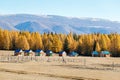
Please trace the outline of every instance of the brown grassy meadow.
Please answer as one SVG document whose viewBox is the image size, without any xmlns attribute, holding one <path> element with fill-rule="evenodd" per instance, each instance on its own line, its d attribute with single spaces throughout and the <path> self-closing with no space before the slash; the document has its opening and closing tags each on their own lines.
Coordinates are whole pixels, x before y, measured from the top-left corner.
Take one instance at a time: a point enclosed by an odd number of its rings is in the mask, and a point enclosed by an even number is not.
<svg viewBox="0 0 120 80">
<path fill-rule="evenodd" d="M 23 62 L 25 61 L 15 62 L 5 62 L 1 61 L 0 64 L 0 79 L 3 80 L 120 80 L 120 58 L 110 58 L 90 57 L 65 57 L 66 61 L 67 59 L 66 63 L 62 61 L 38 61 L 34 60 Z M 53 56 L 55 57 L 51 57 L 51 59 L 58 58 L 58 56 Z M 11 53 L 12 55 L 12 52 Z M 67 60 L 68 59 L 70 60 Z"/>
</svg>

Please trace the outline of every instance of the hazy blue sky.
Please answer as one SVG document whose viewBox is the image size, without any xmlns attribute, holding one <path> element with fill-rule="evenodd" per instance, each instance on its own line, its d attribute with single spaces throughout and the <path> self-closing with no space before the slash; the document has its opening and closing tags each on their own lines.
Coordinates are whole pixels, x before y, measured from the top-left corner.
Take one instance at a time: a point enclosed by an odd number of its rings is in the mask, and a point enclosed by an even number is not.
<svg viewBox="0 0 120 80">
<path fill-rule="evenodd" d="M 42 15 L 46 14 L 51 15 L 57 15 L 77 17 L 86 17 L 101 18 L 113 20 L 117 20 L 120 21 L 120 0 L 0 0 L 0 14 L 14 14 L 21 13 L 36 14 L 41 15 L 42 13 Z"/>
</svg>

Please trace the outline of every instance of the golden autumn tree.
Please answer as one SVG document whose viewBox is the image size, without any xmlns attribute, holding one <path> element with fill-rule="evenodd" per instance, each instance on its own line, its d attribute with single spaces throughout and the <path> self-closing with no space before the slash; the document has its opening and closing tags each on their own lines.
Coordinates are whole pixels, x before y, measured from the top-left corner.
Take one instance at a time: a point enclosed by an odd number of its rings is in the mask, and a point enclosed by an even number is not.
<svg viewBox="0 0 120 80">
<path fill-rule="evenodd" d="M 96 46 L 95 50 L 99 52 L 101 51 L 100 45 L 99 42 L 96 42 Z"/>
<path fill-rule="evenodd" d="M 2 43 L 2 49 L 5 50 L 9 50 L 10 46 L 10 38 L 9 31 L 5 30 L 4 30 L 1 36 L 2 36 L 2 40 L 1 38 L 2 42 L 1 45 Z"/>
<path fill-rule="evenodd" d="M 23 35 L 19 35 L 17 40 L 16 45 L 17 49 L 28 50 L 29 48 L 29 44 L 25 36 Z"/>
<path fill-rule="evenodd" d="M 114 57 L 120 56 L 120 35 L 116 34 L 112 34 L 111 39 L 111 50 L 110 51 L 112 52 L 112 56 L 116 56 Z"/>
<path fill-rule="evenodd" d="M 3 44 L 2 46 L 3 40 L 3 32 L 1 28 L 0 31 L 0 49 L 2 49 L 2 48 Z"/>
<path fill-rule="evenodd" d="M 106 34 L 104 34 L 105 39 L 107 46 L 107 50 L 109 50 L 110 52 L 111 41 L 108 35 Z"/>
<path fill-rule="evenodd" d="M 20 31 L 20 35 L 21 35 L 25 36 L 27 40 L 31 37 L 31 36 L 30 32 L 26 31 L 22 31 L 21 33 Z"/>
<path fill-rule="evenodd" d="M 53 37 L 52 45 L 52 49 L 54 52 L 58 52 L 61 51 L 63 46 L 61 41 L 60 40 L 59 36 L 56 34 L 54 34 Z"/>
<path fill-rule="evenodd" d="M 117 35 L 116 43 L 118 44 L 116 44 L 117 50 L 117 55 L 115 56 L 120 56 L 120 35 Z"/>
<path fill-rule="evenodd" d="M 11 31 L 10 33 L 9 31 L 11 43 L 10 44 L 10 49 L 15 50 L 13 49 L 18 49 L 16 47 L 16 43 L 18 38 L 19 32 L 17 31 Z"/>
<path fill-rule="evenodd" d="M 118 35 L 117 40 L 117 55 L 115 56 L 120 56 L 120 35 Z"/>
<path fill-rule="evenodd" d="M 102 50 L 108 50 L 107 43 L 104 35 L 103 34 L 99 37 L 101 37 L 99 41 L 101 49 Z"/>
<path fill-rule="evenodd" d="M 77 51 L 79 54 L 83 54 L 83 46 L 82 48 L 83 44 L 82 37 L 80 37 L 78 41 L 77 50 Z"/>
<path fill-rule="evenodd" d="M 29 36 L 28 41 L 30 49 L 34 50 L 35 42 L 34 36 L 30 35 L 30 38 Z"/>
<path fill-rule="evenodd" d="M 32 35 L 34 39 L 33 39 L 35 44 L 34 45 L 34 50 L 39 49 L 43 49 L 43 45 L 41 35 L 37 32 L 33 33 Z"/>
<path fill-rule="evenodd" d="M 48 45 L 49 43 L 48 34 L 46 33 L 45 32 L 42 36 L 43 48 L 45 51 L 49 49 Z"/>
<path fill-rule="evenodd" d="M 50 34 L 49 32 L 48 37 L 48 49 L 51 50 L 52 50 L 53 37 L 53 34 Z"/>
<path fill-rule="evenodd" d="M 66 38 L 67 35 L 65 34 L 59 34 L 58 36 L 60 41 L 62 44 L 62 48 L 64 51 L 64 42 Z"/>
<path fill-rule="evenodd" d="M 84 35 L 83 40 L 83 50 L 85 55 L 91 55 L 91 54 L 93 50 L 94 41 L 92 37 L 92 35 L 88 34 L 90 35 Z"/>
<path fill-rule="evenodd" d="M 77 48 L 77 42 L 78 41 L 74 40 L 72 33 L 68 34 L 68 36 L 66 38 L 68 42 L 68 48 L 70 52 L 76 50 Z"/>
</svg>

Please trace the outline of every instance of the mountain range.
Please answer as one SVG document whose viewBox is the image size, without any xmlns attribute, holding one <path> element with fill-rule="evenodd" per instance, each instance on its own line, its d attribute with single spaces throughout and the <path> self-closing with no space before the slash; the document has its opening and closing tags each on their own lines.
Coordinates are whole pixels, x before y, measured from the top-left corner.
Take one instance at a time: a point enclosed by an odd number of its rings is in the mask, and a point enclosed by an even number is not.
<svg viewBox="0 0 120 80">
<path fill-rule="evenodd" d="M 95 18 L 82 18 L 68 17 L 53 15 L 38 15 L 22 14 L 15 14 L 13 15 L 0 15 L 0 28 L 10 30 L 24 31 L 37 32 L 43 33 L 46 32 L 50 32 L 63 33 L 67 33 L 71 32 L 79 34 L 84 33 L 108 33 L 115 32 L 120 33 L 120 22 L 116 21 L 112 21 L 103 19 Z"/>
</svg>

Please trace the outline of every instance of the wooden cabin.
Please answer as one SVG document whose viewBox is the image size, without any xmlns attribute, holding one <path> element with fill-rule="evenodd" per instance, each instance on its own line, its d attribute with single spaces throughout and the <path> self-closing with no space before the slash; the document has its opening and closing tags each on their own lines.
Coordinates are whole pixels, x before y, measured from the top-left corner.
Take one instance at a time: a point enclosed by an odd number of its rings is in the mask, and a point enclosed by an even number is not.
<svg viewBox="0 0 120 80">
<path fill-rule="evenodd" d="M 39 49 L 35 51 L 35 56 L 46 56 L 46 53 L 42 50 Z"/>
<path fill-rule="evenodd" d="M 54 53 L 50 50 L 47 50 L 46 52 L 46 56 L 52 56 L 53 54 Z"/>
<path fill-rule="evenodd" d="M 35 56 L 34 52 L 31 50 L 25 50 L 24 52 L 24 56 Z"/>
<path fill-rule="evenodd" d="M 110 57 L 110 52 L 108 51 L 101 51 L 100 56 L 103 57 Z"/>
<path fill-rule="evenodd" d="M 96 57 L 100 55 L 99 54 L 97 51 L 93 51 L 92 53 L 92 57 Z"/>
<path fill-rule="evenodd" d="M 24 55 L 23 50 L 19 49 L 18 49 L 14 51 L 14 56 L 23 56 Z"/>
<path fill-rule="evenodd" d="M 68 54 L 64 51 L 60 51 L 59 54 L 59 56 L 66 56 Z"/>
<path fill-rule="evenodd" d="M 78 53 L 74 51 L 71 52 L 67 55 L 73 57 L 79 56 L 78 55 Z"/>
</svg>

